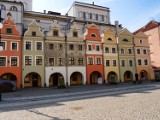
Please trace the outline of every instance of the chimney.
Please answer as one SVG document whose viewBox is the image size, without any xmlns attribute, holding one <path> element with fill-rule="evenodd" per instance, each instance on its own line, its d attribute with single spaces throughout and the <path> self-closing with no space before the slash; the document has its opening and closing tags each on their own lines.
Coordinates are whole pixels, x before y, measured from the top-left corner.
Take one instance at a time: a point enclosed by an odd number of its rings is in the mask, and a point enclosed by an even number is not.
<svg viewBox="0 0 160 120">
<path fill-rule="evenodd" d="M 46 13 L 46 10 L 44 10 L 44 13 Z"/>
<path fill-rule="evenodd" d="M 118 34 L 119 30 L 119 21 L 115 21 L 116 34 Z"/>
</svg>

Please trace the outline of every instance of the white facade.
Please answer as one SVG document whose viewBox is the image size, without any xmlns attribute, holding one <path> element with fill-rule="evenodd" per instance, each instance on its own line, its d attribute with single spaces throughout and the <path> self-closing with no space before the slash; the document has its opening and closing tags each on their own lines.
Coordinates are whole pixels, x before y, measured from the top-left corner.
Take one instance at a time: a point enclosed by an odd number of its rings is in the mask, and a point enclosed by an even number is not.
<svg viewBox="0 0 160 120">
<path fill-rule="evenodd" d="M 109 8 L 96 5 L 94 4 L 95 3 L 91 4 L 86 3 L 78 2 L 75 1 L 67 13 L 70 17 L 71 16 L 75 17 L 79 19 L 88 21 L 95 22 L 110 24 L 110 12 Z"/>
</svg>

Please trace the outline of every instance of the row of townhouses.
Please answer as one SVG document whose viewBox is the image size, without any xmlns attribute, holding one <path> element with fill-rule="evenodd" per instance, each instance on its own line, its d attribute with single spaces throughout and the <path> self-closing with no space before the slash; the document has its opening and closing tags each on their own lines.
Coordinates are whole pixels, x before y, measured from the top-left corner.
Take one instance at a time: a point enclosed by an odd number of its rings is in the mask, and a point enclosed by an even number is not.
<svg viewBox="0 0 160 120">
<path fill-rule="evenodd" d="M 1 36 L 1 45 L 3 49 L 0 53 L 0 76 L 2 79 L 13 80 L 17 82 L 17 88 L 26 87 L 44 87 L 57 86 L 62 78 L 64 81 L 65 85 L 97 84 L 100 77 L 103 84 L 106 79 L 109 83 L 112 75 L 119 82 L 125 82 L 135 80 L 135 73 L 139 73 L 139 79 L 151 80 L 154 79 L 154 73 L 151 64 L 149 44 L 147 35 L 140 31 L 135 34 L 133 34 L 116 21 L 114 26 L 110 23 L 110 12 L 109 8 L 96 5 L 93 2 L 92 4 L 77 2 L 75 1 L 65 16 L 59 13 L 50 11 L 42 13 L 24 10 L 28 7 L 26 2 L 24 8 L 24 3 L 12 1 L 2 1 L 0 3 L 3 28 L 0 30 Z"/>
</svg>

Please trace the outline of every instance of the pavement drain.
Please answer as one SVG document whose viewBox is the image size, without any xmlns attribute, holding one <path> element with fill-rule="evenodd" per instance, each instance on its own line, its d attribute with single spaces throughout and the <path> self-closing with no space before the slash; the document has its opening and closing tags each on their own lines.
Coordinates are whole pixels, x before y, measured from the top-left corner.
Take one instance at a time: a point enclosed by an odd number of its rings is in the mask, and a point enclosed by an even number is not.
<svg viewBox="0 0 160 120">
<path fill-rule="evenodd" d="M 69 109 L 74 110 L 80 110 L 84 108 L 82 107 L 72 107 Z"/>
</svg>

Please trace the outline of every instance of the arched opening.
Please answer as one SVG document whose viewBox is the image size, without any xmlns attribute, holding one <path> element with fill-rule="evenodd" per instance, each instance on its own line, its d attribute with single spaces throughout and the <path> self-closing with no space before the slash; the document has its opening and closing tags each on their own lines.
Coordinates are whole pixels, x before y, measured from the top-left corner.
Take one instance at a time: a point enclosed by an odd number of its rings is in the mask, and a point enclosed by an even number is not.
<svg viewBox="0 0 160 120">
<path fill-rule="evenodd" d="M 34 72 L 30 73 L 29 73 L 25 76 L 24 81 L 24 87 L 41 87 L 41 76 L 38 74 Z"/>
<path fill-rule="evenodd" d="M 118 75 L 114 72 L 112 71 L 108 73 L 107 79 L 109 83 L 117 83 L 118 81 Z"/>
<path fill-rule="evenodd" d="M 101 78 L 102 78 L 102 76 L 99 72 L 95 71 L 91 73 L 93 74 L 90 75 L 90 84 L 97 84 L 98 83 L 98 79 Z"/>
<path fill-rule="evenodd" d="M 10 73 L 4 73 L 6 74 L 1 75 L 1 79 L 6 80 L 14 81 L 17 82 L 17 78 L 14 74 Z"/>
<path fill-rule="evenodd" d="M 64 83 L 64 79 L 63 75 L 60 73 L 54 73 L 50 75 L 49 82 L 49 86 L 58 86 L 59 82 L 58 84 L 59 80 L 63 79 L 61 80 L 63 80 L 62 82 Z"/>
<path fill-rule="evenodd" d="M 73 75 L 70 76 L 70 85 L 82 85 L 83 81 L 83 75 L 79 72 L 75 72 L 71 74 Z"/>
<path fill-rule="evenodd" d="M 132 81 L 133 79 L 133 75 L 131 71 L 126 71 L 124 74 L 124 82 Z"/>
<path fill-rule="evenodd" d="M 143 69 L 140 73 L 140 79 L 143 80 L 148 80 L 148 72 L 144 70 Z"/>
</svg>

